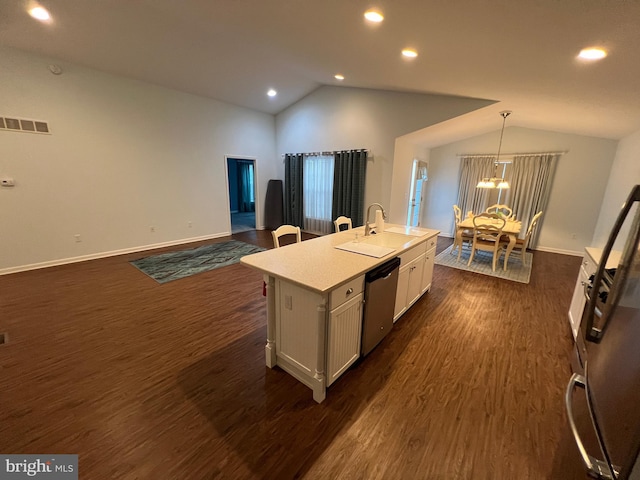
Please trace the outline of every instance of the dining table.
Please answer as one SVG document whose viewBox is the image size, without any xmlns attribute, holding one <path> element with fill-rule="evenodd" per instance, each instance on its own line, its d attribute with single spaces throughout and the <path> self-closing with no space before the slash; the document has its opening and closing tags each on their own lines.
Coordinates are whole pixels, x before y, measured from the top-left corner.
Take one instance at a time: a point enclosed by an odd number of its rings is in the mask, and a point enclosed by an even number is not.
<svg viewBox="0 0 640 480">
<path fill-rule="evenodd" d="M 516 243 L 517 238 L 522 228 L 522 222 L 517 220 L 507 219 L 502 231 L 503 235 L 508 236 L 509 240 L 505 254 L 503 270 L 506 271 L 507 267 L 508 259 Z M 456 242 L 458 245 L 462 245 L 462 234 L 464 230 L 474 230 L 473 220 L 474 216 L 472 213 L 459 223 L 456 232 Z"/>
</svg>

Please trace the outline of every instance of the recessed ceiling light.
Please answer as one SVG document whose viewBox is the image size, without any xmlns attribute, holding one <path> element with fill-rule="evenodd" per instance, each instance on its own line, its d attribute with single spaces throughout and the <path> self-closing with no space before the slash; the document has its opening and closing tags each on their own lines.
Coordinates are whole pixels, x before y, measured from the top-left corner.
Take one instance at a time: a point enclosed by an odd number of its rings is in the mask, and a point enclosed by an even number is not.
<svg viewBox="0 0 640 480">
<path fill-rule="evenodd" d="M 340 74 L 337 74 L 333 77 L 336 79 L 340 81 L 344 80 L 345 77 L 344 76 Z"/>
<path fill-rule="evenodd" d="M 416 50 L 412 49 L 403 49 L 402 51 L 402 55 L 407 58 L 414 58 L 418 56 L 418 54 Z"/>
<path fill-rule="evenodd" d="M 29 10 L 29 14 L 34 18 L 40 21 L 45 22 L 49 21 L 51 18 L 49 12 L 44 8 L 40 6 L 33 8 Z"/>
<path fill-rule="evenodd" d="M 578 56 L 579 58 L 587 60 L 598 60 L 606 57 L 607 53 L 604 49 L 600 48 L 588 48 L 581 50 Z"/>
<path fill-rule="evenodd" d="M 277 95 L 277 91 L 273 89 L 269 89 L 267 93 L 268 96 L 271 97 L 275 97 Z"/>
<path fill-rule="evenodd" d="M 375 10 L 369 10 L 364 13 L 364 15 L 365 19 L 371 22 L 378 23 L 382 22 L 384 20 L 384 16 L 379 12 Z"/>
</svg>

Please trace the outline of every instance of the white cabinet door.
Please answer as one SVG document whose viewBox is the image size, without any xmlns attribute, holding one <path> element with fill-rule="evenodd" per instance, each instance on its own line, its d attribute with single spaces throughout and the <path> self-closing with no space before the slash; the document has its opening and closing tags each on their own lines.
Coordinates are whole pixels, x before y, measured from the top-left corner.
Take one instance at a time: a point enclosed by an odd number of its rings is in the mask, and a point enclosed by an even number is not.
<svg viewBox="0 0 640 480">
<path fill-rule="evenodd" d="M 432 281 L 434 268 L 434 263 L 436 251 L 435 247 L 426 252 L 424 259 L 424 267 L 422 275 L 422 293 L 424 293 L 430 289 Z"/>
<path fill-rule="evenodd" d="M 584 309 L 586 305 L 586 298 L 584 294 L 585 285 L 589 282 L 589 277 L 594 274 L 599 264 L 586 251 L 579 272 L 570 306 L 568 315 L 572 332 L 574 339 L 576 338 Z"/>
<path fill-rule="evenodd" d="M 424 254 L 413 260 L 404 266 L 399 271 L 398 284 L 396 292 L 396 296 L 394 314 L 394 322 L 422 295 L 422 281 L 424 266 Z"/>
<path fill-rule="evenodd" d="M 407 308 L 420 298 L 422 294 L 422 281 L 424 266 L 424 254 L 411 262 L 409 272 L 409 277 L 407 297 Z"/>
<path fill-rule="evenodd" d="M 577 335 L 581 319 L 586 303 L 586 298 L 584 294 L 584 290 L 585 286 L 588 282 L 588 276 L 583 267 L 581 267 L 574 290 L 569 312 L 569 318 L 574 340 Z"/>
<path fill-rule="evenodd" d="M 409 285 L 409 276 L 411 263 L 400 268 L 399 272 L 397 289 L 396 292 L 396 296 L 394 314 L 394 322 L 402 315 L 407 308 L 407 297 Z"/>
<path fill-rule="evenodd" d="M 361 337 L 363 293 L 359 294 L 331 311 L 329 316 L 327 346 L 327 386 L 331 385 L 342 373 L 360 357 Z"/>
</svg>

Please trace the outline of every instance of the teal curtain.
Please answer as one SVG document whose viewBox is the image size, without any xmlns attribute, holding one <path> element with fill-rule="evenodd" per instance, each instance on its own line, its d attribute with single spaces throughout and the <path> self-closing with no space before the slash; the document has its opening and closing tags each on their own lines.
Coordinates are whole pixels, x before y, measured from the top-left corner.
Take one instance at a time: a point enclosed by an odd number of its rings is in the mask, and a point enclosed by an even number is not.
<svg viewBox="0 0 640 480">
<path fill-rule="evenodd" d="M 253 163 L 249 162 L 237 161 L 238 173 L 238 196 L 239 212 L 255 212 L 254 190 L 253 169 Z"/>
<path fill-rule="evenodd" d="M 303 228 L 304 217 L 303 198 L 303 154 L 285 154 L 285 177 L 284 200 L 284 220 L 285 224 L 297 226 Z"/>
<path fill-rule="evenodd" d="M 332 205 L 332 219 L 334 220 L 340 216 L 345 216 L 351 218 L 354 227 L 363 225 L 364 221 L 364 196 L 367 158 L 367 151 L 362 149 L 360 150 L 355 150 L 335 152 L 334 157 L 335 161 L 334 168 L 333 198 Z"/>
</svg>

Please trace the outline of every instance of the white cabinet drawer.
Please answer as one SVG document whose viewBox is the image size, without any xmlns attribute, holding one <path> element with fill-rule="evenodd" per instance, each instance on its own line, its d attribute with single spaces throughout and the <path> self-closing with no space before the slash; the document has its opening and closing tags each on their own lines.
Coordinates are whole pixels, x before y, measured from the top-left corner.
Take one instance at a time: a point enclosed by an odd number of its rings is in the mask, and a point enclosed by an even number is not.
<svg viewBox="0 0 640 480">
<path fill-rule="evenodd" d="M 436 248 L 437 240 L 437 236 L 436 236 L 429 238 L 426 242 L 426 250 L 429 251 Z"/>
<path fill-rule="evenodd" d="M 400 254 L 401 266 L 405 265 L 409 263 L 417 258 L 421 255 L 425 253 L 427 249 L 427 244 L 430 242 L 426 241 L 428 242 L 423 242 L 416 246 Z"/>
<path fill-rule="evenodd" d="M 363 292 L 364 286 L 364 274 L 331 291 L 330 296 L 329 307 L 330 311 L 336 308 L 345 302 L 355 297 L 360 293 Z"/>
</svg>

